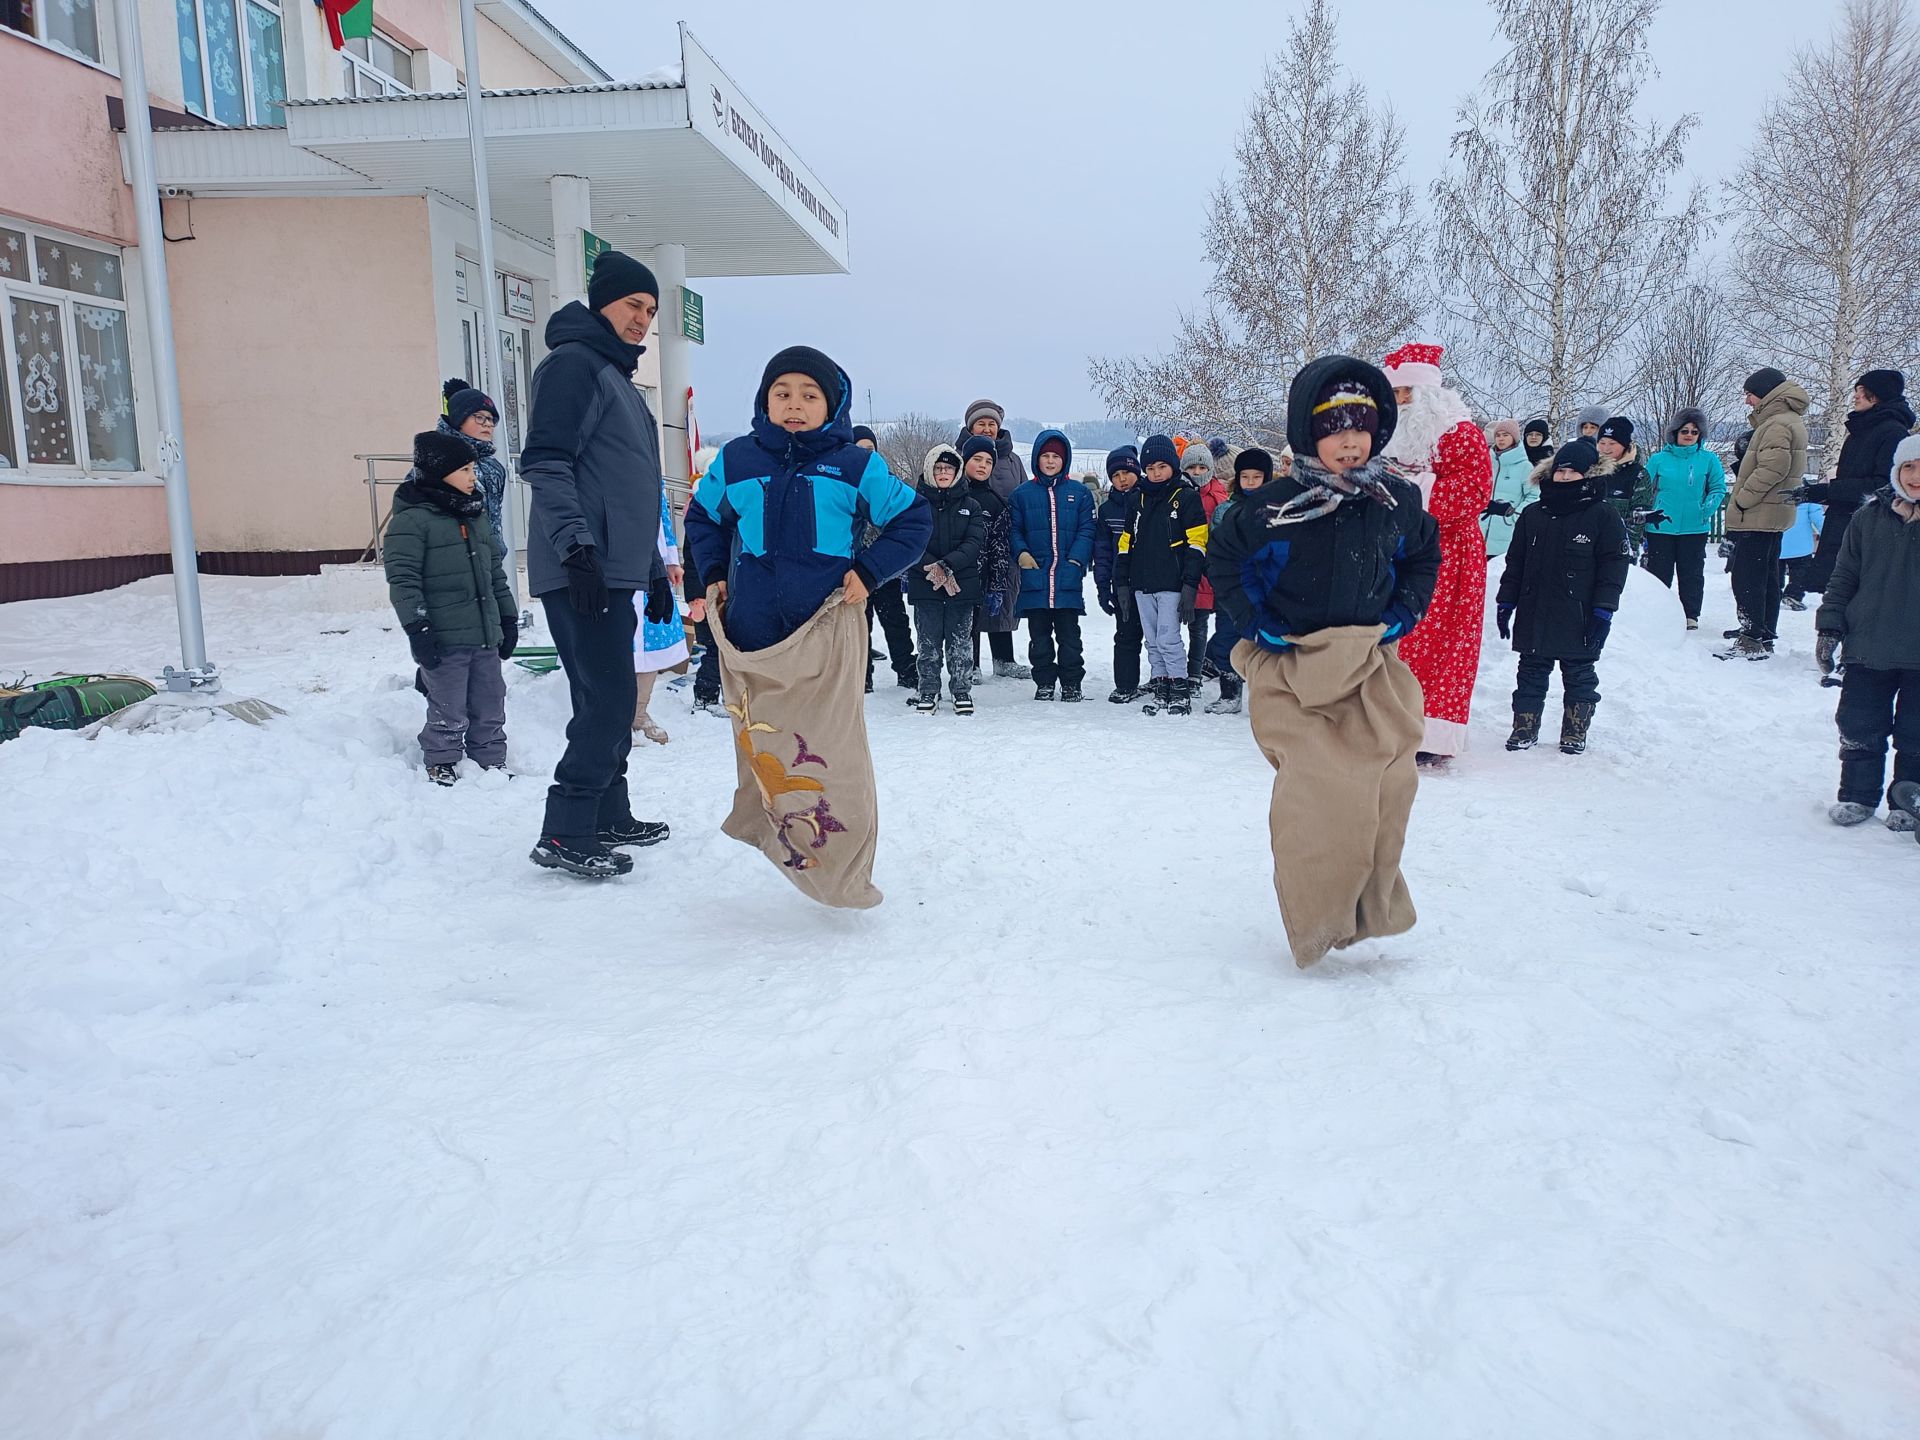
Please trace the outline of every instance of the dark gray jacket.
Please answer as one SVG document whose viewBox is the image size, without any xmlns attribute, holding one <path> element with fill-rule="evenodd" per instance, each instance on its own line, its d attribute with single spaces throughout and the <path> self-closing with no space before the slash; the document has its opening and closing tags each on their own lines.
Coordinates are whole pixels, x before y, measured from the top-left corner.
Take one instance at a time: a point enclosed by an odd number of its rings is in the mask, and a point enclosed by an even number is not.
<svg viewBox="0 0 1920 1440">
<path fill-rule="evenodd" d="M 610 590 L 644 590 L 665 565 L 658 552 L 663 486 L 657 426 L 641 394 L 630 382 L 642 347 L 623 343 L 599 314 L 574 301 L 552 314 L 545 332 L 549 352 L 533 375 L 530 419 L 520 470 L 533 492 L 527 549 L 530 593 L 538 596 L 567 587 L 563 558 L 581 545 L 595 547 Z"/>
<path fill-rule="evenodd" d="M 1834 569 L 1816 617 L 1816 630 L 1843 635 L 1842 660 L 1873 669 L 1920 670 L 1920 533 L 1920 520 L 1909 522 L 1894 510 L 1892 491 L 1888 489 L 1861 508 L 1848 525 Z"/>
</svg>

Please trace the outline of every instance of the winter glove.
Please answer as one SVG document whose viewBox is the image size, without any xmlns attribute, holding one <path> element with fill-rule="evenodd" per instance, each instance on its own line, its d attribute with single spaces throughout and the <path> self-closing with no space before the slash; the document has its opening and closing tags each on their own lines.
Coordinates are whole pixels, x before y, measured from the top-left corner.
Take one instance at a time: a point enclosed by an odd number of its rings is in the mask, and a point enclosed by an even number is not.
<svg viewBox="0 0 1920 1440">
<path fill-rule="evenodd" d="M 1123 623 L 1131 623 L 1134 618 L 1134 606 L 1131 588 L 1126 586 L 1115 586 L 1113 590 L 1114 611 Z"/>
<path fill-rule="evenodd" d="M 1614 612 L 1596 607 L 1591 612 L 1591 617 L 1584 638 L 1584 643 L 1587 648 L 1597 651 L 1603 648 L 1609 634 Z"/>
<path fill-rule="evenodd" d="M 1114 595 L 1110 587 L 1105 587 L 1097 589 L 1097 596 L 1099 605 L 1106 614 L 1111 615 L 1115 613 Z"/>
<path fill-rule="evenodd" d="M 1403 638 L 1417 625 L 1417 619 L 1406 605 L 1396 603 L 1388 607 L 1381 616 L 1381 621 L 1386 628 L 1378 643 L 1387 643 Z"/>
<path fill-rule="evenodd" d="M 1671 518 L 1664 510 L 1657 509 L 1635 511 L 1633 517 L 1636 522 L 1645 525 L 1657 525 L 1669 523 Z"/>
<path fill-rule="evenodd" d="M 644 612 L 645 621 L 655 624 L 663 624 L 671 620 L 674 612 L 674 603 L 671 583 L 666 576 L 656 576 L 649 585 Z"/>
<path fill-rule="evenodd" d="M 1020 553 L 1020 569 L 1025 570 L 1039 570 L 1040 562 L 1023 550 Z"/>
<path fill-rule="evenodd" d="M 983 608 L 989 619 L 997 619 L 1004 608 L 1004 593 L 998 590 L 994 590 L 986 596 Z"/>
<path fill-rule="evenodd" d="M 1196 617 L 1197 587 L 1187 586 L 1181 589 L 1177 612 L 1180 623 L 1184 625 L 1191 625 Z"/>
<path fill-rule="evenodd" d="M 1511 604 L 1499 604 L 1496 608 L 1496 620 L 1498 633 L 1502 639 L 1511 639 L 1511 624 L 1515 606 Z"/>
<path fill-rule="evenodd" d="M 1516 507 L 1510 502 L 1502 500 L 1492 500 L 1482 513 L 1483 517 L 1510 518 L 1516 514 Z"/>
<path fill-rule="evenodd" d="M 1786 498 L 1797 504 L 1803 503 L 1830 504 L 1831 485 L 1827 483 L 1815 483 L 1802 485 L 1786 492 Z"/>
<path fill-rule="evenodd" d="M 519 624 L 516 617 L 502 615 L 501 620 L 503 635 L 497 653 L 503 662 L 510 660 L 517 646 L 519 635 Z"/>
<path fill-rule="evenodd" d="M 1822 631 L 1817 636 L 1815 650 L 1816 662 L 1823 676 L 1832 675 L 1836 668 L 1836 654 L 1843 637 L 1838 632 Z"/>
<path fill-rule="evenodd" d="M 606 613 L 610 607 L 610 597 L 595 547 L 589 545 L 576 548 L 562 562 L 566 571 L 570 597 L 576 612 L 584 616 L 596 616 Z"/>
<path fill-rule="evenodd" d="M 432 670 L 438 668 L 441 658 L 438 644 L 428 621 L 420 620 L 404 626 L 412 656 L 422 670 Z"/>
</svg>

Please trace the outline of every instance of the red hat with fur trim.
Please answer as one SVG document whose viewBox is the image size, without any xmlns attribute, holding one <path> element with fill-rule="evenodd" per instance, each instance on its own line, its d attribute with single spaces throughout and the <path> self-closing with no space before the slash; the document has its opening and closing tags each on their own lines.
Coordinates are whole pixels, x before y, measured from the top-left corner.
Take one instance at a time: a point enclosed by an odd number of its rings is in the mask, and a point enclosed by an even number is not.
<svg viewBox="0 0 1920 1440">
<path fill-rule="evenodd" d="M 1384 360 L 1383 371 L 1394 388 L 1441 385 L 1443 379 L 1440 364 L 1444 348 L 1438 345 L 1423 343 L 1409 343 L 1387 355 Z"/>
</svg>

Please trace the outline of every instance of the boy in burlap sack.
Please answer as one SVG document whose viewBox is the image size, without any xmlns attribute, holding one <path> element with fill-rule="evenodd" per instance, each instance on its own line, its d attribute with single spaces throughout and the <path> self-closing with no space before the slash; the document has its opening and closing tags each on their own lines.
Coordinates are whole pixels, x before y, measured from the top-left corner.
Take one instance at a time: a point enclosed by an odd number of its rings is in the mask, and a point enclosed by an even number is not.
<svg viewBox="0 0 1920 1440">
<path fill-rule="evenodd" d="M 727 712 L 735 724 L 738 789 L 724 832 L 763 851 L 805 893 L 824 904 L 857 909 L 877 905 L 883 897 L 870 881 L 879 823 L 863 707 L 868 656 L 865 600 L 920 558 L 933 528 L 929 503 L 890 471 L 882 457 L 855 444 L 848 412 L 853 391 L 845 372 L 817 349 L 790 346 L 768 362 L 757 396 L 752 431 L 726 444 L 700 481 L 686 515 L 687 541 L 706 587 Z"/>
<path fill-rule="evenodd" d="M 1291 950 L 1301 969 L 1360 940 L 1409 931 L 1417 918 L 1399 863 L 1417 780 L 1415 756 L 1423 735 L 1423 693 L 1396 648 L 1426 612 L 1441 564 L 1438 534 L 1414 484 L 1392 477 L 1378 457 L 1396 422 L 1395 400 L 1383 372 L 1362 360 L 1334 354 L 1311 361 L 1294 379 L 1289 394 L 1288 437 L 1297 458 L 1293 473 L 1251 491 L 1225 512 L 1208 545 L 1208 571 L 1216 596 L 1244 637 L 1232 650 L 1233 667 L 1244 677 L 1254 737 L 1275 771 L 1270 816 L 1275 885 Z"/>
</svg>

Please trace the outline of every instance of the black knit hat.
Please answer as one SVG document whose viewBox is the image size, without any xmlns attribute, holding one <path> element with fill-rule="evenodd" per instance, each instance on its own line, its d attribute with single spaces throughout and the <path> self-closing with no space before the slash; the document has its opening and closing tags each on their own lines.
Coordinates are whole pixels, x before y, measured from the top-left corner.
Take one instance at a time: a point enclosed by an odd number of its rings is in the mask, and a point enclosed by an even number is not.
<svg viewBox="0 0 1920 1440">
<path fill-rule="evenodd" d="M 991 438 L 984 435 L 973 435 L 966 438 L 961 444 L 960 451 L 963 466 L 977 454 L 985 454 L 991 459 L 997 458 L 996 442 Z"/>
<path fill-rule="evenodd" d="M 865 425 L 855 425 L 852 430 L 852 438 L 855 443 L 864 440 L 878 448 L 878 437 L 872 429 Z"/>
<path fill-rule="evenodd" d="M 1779 386 L 1787 381 L 1783 371 L 1770 367 L 1765 367 L 1754 372 L 1746 381 L 1744 385 L 1745 391 L 1762 400 Z"/>
<path fill-rule="evenodd" d="M 1240 451 L 1234 461 L 1235 479 L 1241 471 L 1252 470 L 1259 472 L 1268 482 L 1274 477 L 1274 461 L 1269 451 L 1258 447 L 1250 447 Z"/>
<path fill-rule="evenodd" d="M 1105 464 L 1106 474 L 1110 480 L 1119 471 L 1124 470 L 1139 476 L 1141 469 L 1134 446 L 1130 445 L 1123 445 L 1109 452 Z"/>
<path fill-rule="evenodd" d="M 596 312 L 627 296 L 639 293 L 649 294 L 658 299 L 661 292 L 656 278 L 648 266 L 622 252 L 611 250 L 601 253 L 594 263 L 592 276 L 588 290 L 588 305 Z"/>
<path fill-rule="evenodd" d="M 1400 407 L 1394 403 L 1393 389 L 1380 367 L 1347 355 L 1322 355 L 1304 364 L 1287 389 L 1287 440 L 1295 455 L 1312 455 L 1315 440 L 1313 408 L 1342 380 L 1355 382 L 1373 398 L 1374 416 L 1373 454 L 1379 455 L 1393 435 L 1394 427 L 1400 423 Z"/>
<path fill-rule="evenodd" d="M 1597 438 L 1614 440 L 1624 447 L 1630 446 L 1632 442 L 1633 428 L 1631 420 L 1624 416 L 1612 416 L 1601 425 Z"/>
<path fill-rule="evenodd" d="M 1883 404 L 1904 398 L 1906 378 L 1902 372 L 1894 369 L 1876 369 L 1863 373 L 1856 382 L 1856 386 L 1869 392 L 1876 401 Z"/>
<path fill-rule="evenodd" d="M 1536 433 L 1545 438 L 1552 434 L 1550 423 L 1545 417 L 1536 417 L 1526 421 L 1523 428 L 1522 438 Z"/>
<path fill-rule="evenodd" d="M 1556 472 L 1562 469 L 1573 469 L 1585 476 L 1599 463 L 1599 454 L 1592 439 L 1581 437 L 1563 444 L 1556 452 L 1552 461 L 1552 471 Z"/>
<path fill-rule="evenodd" d="M 498 422 L 499 410 L 489 397 L 462 378 L 449 378 L 443 385 L 443 401 L 448 422 L 455 430 L 475 414 L 485 410 Z"/>
<path fill-rule="evenodd" d="M 805 346 L 790 346 L 777 353 L 766 365 L 756 397 L 756 409 L 765 412 L 769 392 L 778 377 L 785 374 L 801 374 L 815 381 L 826 397 L 830 420 L 837 415 L 845 398 L 840 369 L 831 359 L 817 349 Z"/>
<path fill-rule="evenodd" d="M 1154 463 L 1165 463 L 1178 473 L 1181 467 L 1179 454 L 1171 437 L 1164 435 L 1148 436 L 1141 447 L 1140 456 L 1142 472 Z"/>
<path fill-rule="evenodd" d="M 437 430 L 418 432 L 413 440 L 413 466 L 420 478 L 431 481 L 442 481 L 447 476 L 477 461 L 478 453 L 464 437 Z"/>
</svg>

